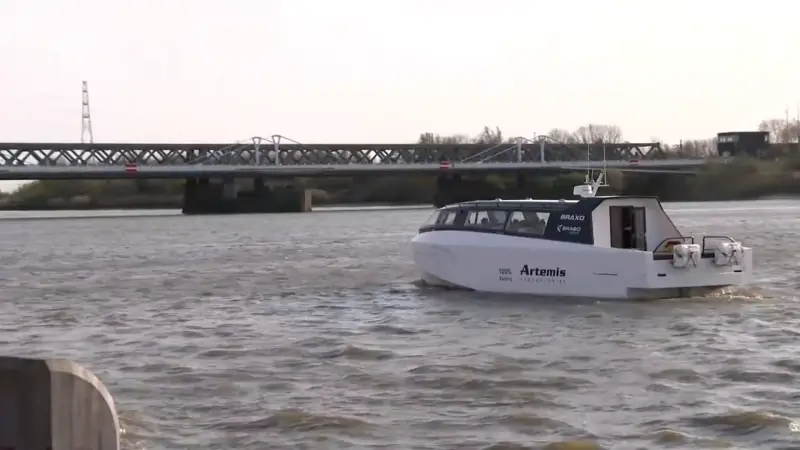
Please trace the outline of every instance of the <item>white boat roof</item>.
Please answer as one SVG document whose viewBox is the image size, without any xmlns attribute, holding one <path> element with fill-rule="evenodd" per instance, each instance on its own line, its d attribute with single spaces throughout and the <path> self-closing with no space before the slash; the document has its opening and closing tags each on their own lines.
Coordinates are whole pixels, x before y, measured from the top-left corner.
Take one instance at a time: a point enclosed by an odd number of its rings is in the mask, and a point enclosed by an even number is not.
<svg viewBox="0 0 800 450">
<path fill-rule="evenodd" d="M 559 205 L 569 206 L 581 203 L 587 203 L 596 205 L 607 199 L 654 199 L 658 200 L 658 198 L 653 196 L 624 196 L 620 195 L 616 196 L 597 196 L 580 199 L 534 199 L 530 198 L 524 199 L 504 199 L 482 200 L 474 200 L 450 204 L 444 206 L 439 209 L 450 208 L 491 206 L 499 208 L 507 208 L 515 206 L 549 206 L 551 207 Z"/>
</svg>

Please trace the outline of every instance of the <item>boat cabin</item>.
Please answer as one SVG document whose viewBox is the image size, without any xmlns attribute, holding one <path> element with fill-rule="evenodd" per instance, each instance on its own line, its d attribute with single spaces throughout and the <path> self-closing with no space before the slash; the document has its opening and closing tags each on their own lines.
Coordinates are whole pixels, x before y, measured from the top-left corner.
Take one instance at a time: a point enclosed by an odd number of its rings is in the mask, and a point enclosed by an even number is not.
<svg viewBox="0 0 800 450">
<path fill-rule="evenodd" d="M 577 200 L 487 200 L 465 202 L 446 206 L 435 211 L 419 229 L 420 233 L 438 230 L 458 230 L 509 235 L 614 248 L 653 251 L 669 245 L 669 239 L 680 240 L 684 238 L 664 211 L 658 199 L 654 197 L 588 197 Z"/>
</svg>

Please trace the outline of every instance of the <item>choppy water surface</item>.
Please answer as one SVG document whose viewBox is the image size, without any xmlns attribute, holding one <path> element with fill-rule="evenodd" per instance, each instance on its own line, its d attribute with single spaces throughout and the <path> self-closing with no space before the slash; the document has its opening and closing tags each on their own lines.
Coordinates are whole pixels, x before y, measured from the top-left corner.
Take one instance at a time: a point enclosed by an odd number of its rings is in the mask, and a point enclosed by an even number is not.
<svg viewBox="0 0 800 450">
<path fill-rule="evenodd" d="M 299 215 L 202 217 L 164 216 L 0 220 L 2 294 L 0 332 L 2 353 L 67 357 L 83 363 L 102 378 L 118 401 L 126 449 L 329 449 L 344 448 L 441 449 L 551 449 L 722 448 L 795 449 L 800 445 L 800 315 L 797 298 L 800 201 L 666 205 L 677 224 L 689 232 L 736 235 L 757 249 L 757 285 L 727 295 L 688 301 L 563 303 L 419 288 L 406 245 L 428 211 L 341 211 Z"/>
</svg>

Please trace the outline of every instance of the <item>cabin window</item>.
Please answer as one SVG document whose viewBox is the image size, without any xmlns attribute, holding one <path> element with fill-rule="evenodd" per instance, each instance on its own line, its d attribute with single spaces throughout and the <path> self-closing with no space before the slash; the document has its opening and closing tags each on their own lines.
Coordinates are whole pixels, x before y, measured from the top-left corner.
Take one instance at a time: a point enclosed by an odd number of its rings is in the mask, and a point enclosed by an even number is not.
<svg viewBox="0 0 800 450">
<path fill-rule="evenodd" d="M 540 236 L 544 235 L 546 224 L 550 214 L 546 212 L 524 211 L 513 211 L 510 216 L 507 226 L 506 231 L 517 234 L 536 236 Z"/>
<path fill-rule="evenodd" d="M 433 217 L 435 222 L 431 223 L 426 222 L 426 225 L 452 225 L 455 219 L 456 215 L 456 210 L 443 210 L 441 211 L 437 211 Z"/>
<path fill-rule="evenodd" d="M 472 211 L 469 211 L 464 224 L 465 227 L 474 227 L 501 230 L 503 229 L 508 214 L 506 211 L 492 210 L 476 210 Z"/>
<path fill-rule="evenodd" d="M 488 211 L 489 219 L 492 228 L 502 230 L 505 226 L 506 221 L 509 215 L 508 211 L 493 210 L 495 211 Z"/>
</svg>

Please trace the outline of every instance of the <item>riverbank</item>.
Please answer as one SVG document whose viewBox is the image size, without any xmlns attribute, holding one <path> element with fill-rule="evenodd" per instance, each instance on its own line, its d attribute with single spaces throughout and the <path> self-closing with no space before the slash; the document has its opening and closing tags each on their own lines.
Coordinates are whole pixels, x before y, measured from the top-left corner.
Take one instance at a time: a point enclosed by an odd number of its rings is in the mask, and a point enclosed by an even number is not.
<svg viewBox="0 0 800 450">
<path fill-rule="evenodd" d="M 772 197 L 800 197 L 800 164 L 794 160 L 776 161 L 741 160 L 730 164 L 710 164 L 696 175 L 678 174 L 648 174 L 610 170 L 607 177 L 610 187 L 603 188 L 601 194 L 646 195 L 658 196 L 664 201 L 707 201 L 748 200 Z M 121 210 L 180 209 L 183 201 L 183 182 L 179 180 L 50 180 L 30 183 L 9 194 L 0 196 L 0 211 Z M 355 205 L 362 206 L 386 206 L 432 204 L 437 191 L 436 178 L 429 176 L 374 176 L 355 179 L 350 178 L 299 179 L 292 181 L 296 186 L 311 191 L 313 206 Z M 470 188 L 494 198 L 534 197 L 545 198 L 571 198 L 572 187 L 583 182 L 584 173 L 571 173 L 531 175 L 526 178 L 524 186 L 520 188 L 515 177 L 492 175 L 471 180 Z M 240 180 L 243 190 L 249 189 L 249 180 Z"/>
<path fill-rule="evenodd" d="M 143 200 L 132 201 L 124 198 L 117 202 L 112 201 L 92 202 L 77 201 L 79 202 L 60 201 L 44 205 L 38 204 L 16 204 L 0 200 L 0 211 L 17 211 L 21 212 L 32 211 L 181 211 L 181 198 L 168 201 L 161 200 L 150 202 Z M 369 208 L 374 209 L 388 208 L 393 209 L 413 209 L 427 207 L 433 207 L 428 203 L 417 203 L 411 202 L 403 203 L 368 202 L 356 203 L 319 203 L 315 204 L 315 210 L 340 210 Z"/>
</svg>

